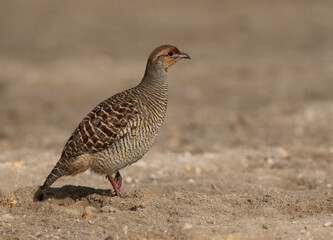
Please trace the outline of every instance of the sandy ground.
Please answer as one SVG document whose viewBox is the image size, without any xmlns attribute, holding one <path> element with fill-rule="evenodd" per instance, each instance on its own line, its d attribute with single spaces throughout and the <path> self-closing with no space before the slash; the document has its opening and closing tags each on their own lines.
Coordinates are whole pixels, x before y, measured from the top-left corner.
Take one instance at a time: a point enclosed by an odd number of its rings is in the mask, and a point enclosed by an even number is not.
<svg viewBox="0 0 333 240">
<path fill-rule="evenodd" d="M 148 1 L 125 3 L 118 1 L 23 1 L 0 1 L 0 239 L 234 239 L 333 239 L 333 26 L 332 21 L 333 1 L 170 1 L 166 2 Z M 133 86 L 142 78 L 147 56 L 156 46 L 167 43 L 175 45 L 192 57 L 192 61 L 180 62 L 169 70 L 169 103 L 166 121 L 155 145 L 142 160 L 123 170 L 125 198 L 113 197 L 108 180 L 89 171 L 74 177 L 61 178 L 54 184 L 45 202 L 33 202 L 33 196 L 59 158 L 63 146 L 77 124 L 96 104 L 117 92 Z"/>
</svg>

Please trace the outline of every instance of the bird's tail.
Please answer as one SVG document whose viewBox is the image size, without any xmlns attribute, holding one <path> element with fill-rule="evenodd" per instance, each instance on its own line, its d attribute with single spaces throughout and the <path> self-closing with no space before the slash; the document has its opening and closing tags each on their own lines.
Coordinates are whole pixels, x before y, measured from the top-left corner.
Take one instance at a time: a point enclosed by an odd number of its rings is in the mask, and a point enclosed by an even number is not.
<svg viewBox="0 0 333 240">
<path fill-rule="evenodd" d="M 59 161 L 54 168 L 52 170 L 46 179 L 44 183 L 38 190 L 35 195 L 35 199 L 42 201 L 44 197 L 44 195 L 47 190 L 57 179 L 65 175 L 66 175 L 63 171 L 59 170 L 62 168 L 59 166 Z"/>
</svg>

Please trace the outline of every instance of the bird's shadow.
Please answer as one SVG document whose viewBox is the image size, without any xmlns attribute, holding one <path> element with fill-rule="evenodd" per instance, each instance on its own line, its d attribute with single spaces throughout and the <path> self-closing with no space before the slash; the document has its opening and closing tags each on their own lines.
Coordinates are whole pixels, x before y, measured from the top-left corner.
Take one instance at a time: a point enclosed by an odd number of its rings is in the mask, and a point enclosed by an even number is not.
<svg viewBox="0 0 333 240">
<path fill-rule="evenodd" d="M 89 187 L 81 186 L 66 185 L 59 188 L 51 188 L 41 195 L 41 192 L 39 188 L 34 195 L 34 201 L 42 201 L 48 199 L 63 199 L 70 198 L 75 201 L 85 198 L 86 198 L 90 195 L 95 194 L 102 196 L 110 196 L 108 197 L 114 196 L 114 195 L 110 189 L 107 190 L 103 189 L 97 189 Z"/>
</svg>

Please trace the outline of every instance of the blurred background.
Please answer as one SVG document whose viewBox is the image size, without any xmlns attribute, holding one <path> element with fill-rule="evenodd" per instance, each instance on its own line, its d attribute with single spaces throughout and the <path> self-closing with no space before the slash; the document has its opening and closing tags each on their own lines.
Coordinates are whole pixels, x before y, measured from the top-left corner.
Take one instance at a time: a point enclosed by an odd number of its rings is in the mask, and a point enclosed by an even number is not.
<svg viewBox="0 0 333 240">
<path fill-rule="evenodd" d="M 217 152 L 230 147 L 282 146 L 287 148 L 307 146 L 333 149 L 333 34 L 332 1 L 245 1 L 172 1 L 163 2 L 148 0 L 134 2 L 114 1 L 49 1 L 43 0 L 23 1 L 4 1 L 0 0 L 0 149 L 34 148 L 53 149 L 60 153 L 64 144 L 83 117 L 101 101 L 118 92 L 134 86 L 139 83 L 143 75 L 147 58 L 154 48 L 163 44 L 172 44 L 191 56 L 192 61 L 182 61 L 168 71 L 169 89 L 169 103 L 166 122 L 154 147 L 155 151 L 182 152 L 187 151 L 195 153 Z"/>
</svg>

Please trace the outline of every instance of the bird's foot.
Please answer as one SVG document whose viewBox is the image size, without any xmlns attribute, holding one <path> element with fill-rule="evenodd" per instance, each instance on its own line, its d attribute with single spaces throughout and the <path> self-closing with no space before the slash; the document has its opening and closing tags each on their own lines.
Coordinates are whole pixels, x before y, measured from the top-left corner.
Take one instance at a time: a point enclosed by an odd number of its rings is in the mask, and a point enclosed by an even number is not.
<svg viewBox="0 0 333 240">
<path fill-rule="evenodd" d="M 107 175 L 107 177 L 113 187 L 115 191 L 117 196 L 122 198 L 123 196 L 120 191 L 120 186 L 119 188 L 118 183 L 120 180 L 120 185 L 121 187 L 121 179 L 122 179 L 119 172 L 117 172 L 115 178 L 109 175 Z"/>
</svg>

